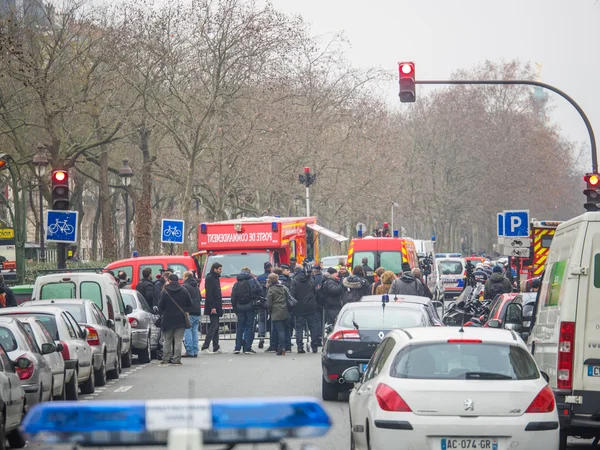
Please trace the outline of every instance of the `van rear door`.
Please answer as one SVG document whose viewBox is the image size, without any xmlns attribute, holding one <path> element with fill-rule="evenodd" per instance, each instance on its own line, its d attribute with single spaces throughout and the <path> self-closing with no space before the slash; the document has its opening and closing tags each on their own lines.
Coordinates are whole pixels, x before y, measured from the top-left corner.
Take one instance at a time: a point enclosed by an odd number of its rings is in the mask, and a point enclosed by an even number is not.
<svg viewBox="0 0 600 450">
<path fill-rule="evenodd" d="M 582 384 L 583 390 L 600 391 L 600 222 L 589 222 L 584 245 L 584 251 L 582 255 L 582 267 L 589 267 L 587 276 L 580 276 L 580 283 L 579 296 L 585 295 L 587 302 L 585 319 L 583 331 L 584 335 L 583 350 L 583 359 L 577 358 L 574 364 L 583 364 L 582 377 Z"/>
</svg>

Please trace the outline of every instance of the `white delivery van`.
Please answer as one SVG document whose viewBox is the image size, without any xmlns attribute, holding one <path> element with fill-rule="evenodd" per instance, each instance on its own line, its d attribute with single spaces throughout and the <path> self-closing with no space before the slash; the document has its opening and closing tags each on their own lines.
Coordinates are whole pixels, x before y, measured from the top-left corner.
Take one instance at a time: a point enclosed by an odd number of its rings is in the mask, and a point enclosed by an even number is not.
<svg viewBox="0 0 600 450">
<path fill-rule="evenodd" d="M 131 328 L 127 315 L 132 312 L 131 306 L 124 304 L 119 288 L 113 276 L 107 273 L 94 273 L 82 271 L 78 272 L 65 272 L 43 275 L 36 278 L 31 300 L 72 299 L 90 299 L 100 308 L 106 319 L 114 321 L 114 331 L 119 337 L 119 346 L 122 367 L 128 368 L 132 365 Z"/>
<path fill-rule="evenodd" d="M 555 394 L 561 427 L 561 449 L 565 449 L 567 436 L 577 436 L 588 438 L 600 436 L 600 212 L 588 212 L 558 226 L 551 246 L 541 287 L 538 295 L 534 325 L 528 340 L 529 348 L 541 370 L 549 374 L 549 382 Z"/>
</svg>

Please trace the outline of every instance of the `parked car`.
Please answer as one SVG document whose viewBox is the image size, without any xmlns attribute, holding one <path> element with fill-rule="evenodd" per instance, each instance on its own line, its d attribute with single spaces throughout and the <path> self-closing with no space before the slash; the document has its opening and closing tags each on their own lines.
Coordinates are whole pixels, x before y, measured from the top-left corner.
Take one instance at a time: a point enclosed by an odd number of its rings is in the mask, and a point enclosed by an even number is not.
<svg viewBox="0 0 600 450">
<path fill-rule="evenodd" d="M 41 350 L 33 338 L 16 318 L 8 317 L 0 317 L 0 343 L 12 360 L 25 359 L 31 363 L 25 368 L 16 367 L 16 371 L 24 390 L 26 398 L 26 409 L 40 402 L 52 400 L 53 384 L 52 369 L 42 354 L 57 352 L 55 344 L 43 344 Z"/>
<path fill-rule="evenodd" d="M 11 290 L 12 290 L 18 305 L 20 305 L 25 302 L 31 300 L 34 285 L 17 285 L 15 286 L 11 286 Z"/>
<path fill-rule="evenodd" d="M 506 294 L 502 294 L 497 296 L 490 306 L 490 312 L 487 320 L 483 327 L 501 328 L 504 321 L 508 305 L 513 302 L 517 295 L 516 293 L 510 293 Z"/>
<path fill-rule="evenodd" d="M 131 335 L 131 328 L 126 315 L 132 312 L 124 305 L 120 291 L 114 277 L 107 273 L 77 272 L 79 273 L 60 273 L 44 275 L 37 278 L 35 284 L 32 301 L 59 299 L 90 299 L 98 306 L 106 318 L 114 321 L 114 330 L 119 337 L 119 346 L 118 353 L 121 357 L 121 365 L 126 368 L 131 366 L 132 362 Z"/>
<path fill-rule="evenodd" d="M 445 258 L 437 258 L 438 268 L 444 288 L 445 296 L 446 299 L 459 296 L 463 290 L 464 285 L 465 267 L 466 265 L 465 260 L 459 257 L 449 257 Z"/>
<path fill-rule="evenodd" d="M 138 356 L 139 362 L 144 363 L 150 362 L 151 358 L 156 358 L 156 352 L 159 346 L 160 332 L 160 328 L 155 326 L 154 323 L 158 316 L 153 313 L 145 299 L 137 290 L 121 289 L 123 300 L 126 306 L 130 306 L 134 310 L 127 316 L 132 330 L 132 344 L 133 350 Z"/>
<path fill-rule="evenodd" d="M 95 390 L 95 382 L 92 369 L 92 350 L 86 340 L 88 330 L 82 330 L 70 313 L 58 307 L 46 306 L 37 307 L 34 303 L 27 306 L 0 309 L 0 316 L 10 316 L 18 318 L 25 317 L 34 317 L 40 320 L 56 343 L 63 346 L 61 353 L 65 363 L 66 375 L 66 400 L 77 400 L 80 387 L 83 394 L 92 394 Z"/>
<path fill-rule="evenodd" d="M 378 345 L 388 332 L 393 329 L 429 326 L 435 326 L 430 313 L 424 305 L 416 303 L 404 302 L 391 302 L 386 304 L 364 301 L 347 304 L 342 308 L 333 327 L 329 332 L 323 347 L 322 360 L 322 398 L 329 401 L 337 399 L 340 392 L 350 390 L 352 385 L 344 380 L 342 374 L 344 370 L 352 366 L 358 366 L 364 369 Z"/>
<path fill-rule="evenodd" d="M 393 295 L 389 295 L 389 303 L 395 302 L 414 303 L 423 305 L 429 313 L 430 319 L 434 326 L 444 326 L 441 317 L 443 316 L 444 306 L 440 301 L 432 300 L 427 297 L 424 297 L 412 295 L 402 295 L 397 294 Z M 373 302 L 382 303 L 382 295 L 367 295 L 369 296 L 364 296 L 359 300 L 362 302 Z"/>
<path fill-rule="evenodd" d="M 421 448 L 436 449 L 509 449 L 512 442 L 519 442 L 519 448 L 558 450 L 559 420 L 555 399 L 547 380 L 549 375 L 540 372 L 526 346 L 512 331 L 483 328 L 431 327 L 391 331 L 379 345 L 363 375 L 356 366 L 348 369 L 342 374 L 346 380 L 355 383 L 349 400 L 351 440 L 350 447 L 354 449 L 403 450 Z"/>
<path fill-rule="evenodd" d="M 22 304 L 28 306 L 32 305 L 36 307 L 47 306 L 55 306 L 69 312 L 81 327 L 87 329 L 87 335 L 86 339 L 92 350 L 93 367 L 96 386 L 104 386 L 108 378 L 113 379 L 118 378 L 120 371 L 120 358 L 117 353 L 119 336 L 114 332 L 114 321 L 105 318 L 103 314 L 93 301 L 85 299 L 58 299 L 54 300 L 43 300 Z"/>
<path fill-rule="evenodd" d="M 53 391 L 52 395 L 54 400 L 66 400 L 65 375 L 65 364 L 61 353 L 63 346 L 61 343 L 55 344 L 49 332 L 39 319 L 32 317 L 17 317 L 24 327 L 34 338 L 40 348 L 46 343 L 56 345 L 57 351 L 45 354 L 44 357 L 50 366 L 52 371 L 53 379 Z"/>
<path fill-rule="evenodd" d="M 26 403 L 25 394 L 16 369 L 25 370 L 30 363 L 30 361 L 24 358 L 20 359 L 13 363 L 10 359 L 4 348 L 0 344 L 0 424 L 4 424 L 4 433 L 11 448 L 24 448 L 26 441 L 18 429 L 25 414 L 25 407 Z M 5 448 L 5 442 L 0 442 L 0 448 Z"/>
<path fill-rule="evenodd" d="M 339 255 L 337 256 L 329 256 L 321 258 L 321 259 L 320 263 L 323 271 L 325 271 L 329 268 L 332 267 L 337 268 L 338 265 L 340 260 L 343 260 L 345 265 L 347 261 L 347 255 Z"/>
</svg>

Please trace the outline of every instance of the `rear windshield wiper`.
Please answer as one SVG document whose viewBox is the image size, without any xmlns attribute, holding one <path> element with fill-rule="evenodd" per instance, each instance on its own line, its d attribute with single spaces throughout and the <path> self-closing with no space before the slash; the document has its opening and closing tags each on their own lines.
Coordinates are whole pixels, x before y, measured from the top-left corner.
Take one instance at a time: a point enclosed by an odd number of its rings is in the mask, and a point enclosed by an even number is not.
<svg viewBox="0 0 600 450">
<path fill-rule="evenodd" d="M 488 372 L 466 372 L 465 375 L 465 379 L 474 379 L 505 380 L 509 380 L 513 379 L 513 377 L 498 373 Z"/>
<path fill-rule="evenodd" d="M 357 331 L 359 330 L 359 326 L 356 322 L 355 319 L 355 312 L 353 311 L 352 323 L 354 327 Z"/>
</svg>

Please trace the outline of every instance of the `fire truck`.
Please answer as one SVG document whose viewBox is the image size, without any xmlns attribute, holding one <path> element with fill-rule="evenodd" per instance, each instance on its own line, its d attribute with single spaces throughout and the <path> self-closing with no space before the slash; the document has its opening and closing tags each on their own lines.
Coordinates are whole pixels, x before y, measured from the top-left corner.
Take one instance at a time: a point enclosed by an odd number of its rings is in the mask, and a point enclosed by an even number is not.
<svg viewBox="0 0 600 450">
<path fill-rule="evenodd" d="M 317 217 L 290 217 L 286 218 L 267 216 L 256 218 L 242 218 L 210 223 L 201 223 L 198 228 L 198 253 L 194 254 L 204 259 L 201 286 L 201 295 L 205 297 L 204 281 L 212 266 L 216 261 L 223 266 L 220 280 L 225 309 L 231 309 L 230 297 L 232 288 L 237 276 L 243 267 L 248 267 L 255 276 L 264 272 L 264 263 L 269 262 L 274 266 L 288 264 L 293 256 L 299 264 L 305 261 L 318 261 L 319 255 L 318 240 L 319 234 L 325 235 L 341 242 L 348 239 L 317 224 Z"/>
<path fill-rule="evenodd" d="M 353 267 L 361 264 L 362 258 L 367 257 L 369 266 L 375 269 L 379 267 L 383 267 L 397 274 L 402 271 L 402 263 L 408 262 L 412 268 L 419 267 L 419 261 L 415 245 L 412 239 L 399 237 L 398 229 L 393 231 L 393 237 L 390 236 L 385 222 L 384 227 L 383 237 L 379 236 L 372 236 L 362 237 L 362 230 L 359 230 L 358 237 L 351 240 L 348 253 L 348 266 Z"/>
<path fill-rule="evenodd" d="M 530 238 L 531 243 L 530 252 L 530 257 L 522 261 L 521 274 L 521 279 L 527 280 L 526 285 L 531 280 L 540 276 L 544 270 L 551 243 L 555 233 L 556 229 L 562 222 L 558 221 L 540 221 L 533 219 L 530 226 L 531 231 Z"/>
</svg>

